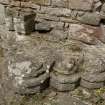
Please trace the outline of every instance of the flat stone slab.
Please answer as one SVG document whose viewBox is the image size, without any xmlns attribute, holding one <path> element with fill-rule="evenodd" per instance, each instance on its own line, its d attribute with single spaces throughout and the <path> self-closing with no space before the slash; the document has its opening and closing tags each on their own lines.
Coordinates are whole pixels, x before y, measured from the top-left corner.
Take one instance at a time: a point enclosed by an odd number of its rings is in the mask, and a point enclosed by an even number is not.
<svg viewBox="0 0 105 105">
<path fill-rule="evenodd" d="M 82 16 L 79 18 L 78 19 L 81 23 L 86 24 L 92 25 L 96 26 L 100 24 L 101 18 L 99 13 L 94 12 L 92 13 L 86 13 Z"/>
<path fill-rule="evenodd" d="M 52 73 L 51 75 L 51 79 L 55 79 L 54 80 L 59 82 L 60 83 L 64 84 L 73 83 L 77 82 L 80 78 L 80 74 L 78 73 L 70 75 L 62 75 L 58 73 Z"/>
<path fill-rule="evenodd" d="M 67 84 L 64 84 L 60 83 L 54 79 L 51 79 L 50 82 L 50 86 L 58 91 L 62 92 L 71 91 L 75 89 L 76 88 L 76 84 L 69 84 L 71 83 Z"/>
<path fill-rule="evenodd" d="M 27 87 L 34 87 L 42 85 L 40 84 L 44 84 L 44 83 L 47 79 L 48 81 L 49 75 L 48 73 L 44 73 L 44 74 L 36 78 L 35 78 L 24 80 L 22 86 Z"/>
<path fill-rule="evenodd" d="M 90 45 L 95 45 L 97 42 L 97 38 L 98 40 L 101 36 L 102 32 L 100 28 L 98 27 L 88 25 L 80 24 L 72 24 L 70 25 L 69 34 L 69 39 L 72 39 L 77 40 Z"/>
<path fill-rule="evenodd" d="M 105 86 L 104 83 L 105 82 L 95 83 L 97 82 L 92 83 L 82 79 L 81 82 L 81 86 L 82 86 L 89 89 L 97 89 L 101 88 Z"/>
<path fill-rule="evenodd" d="M 92 9 L 93 1 L 94 0 L 69 0 L 69 8 L 71 9 L 84 10 L 84 11 L 91 10 Z"/>
</svg>

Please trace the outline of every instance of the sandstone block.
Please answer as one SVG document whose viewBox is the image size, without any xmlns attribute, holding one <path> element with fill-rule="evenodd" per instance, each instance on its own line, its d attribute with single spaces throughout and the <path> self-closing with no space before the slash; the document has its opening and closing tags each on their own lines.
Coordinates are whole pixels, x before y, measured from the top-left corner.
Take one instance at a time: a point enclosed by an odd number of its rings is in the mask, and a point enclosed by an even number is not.
<svg viewBox="0 0 105 105">
<path fill-rule="evenodd" d="M 99 11 L 102 5 L 102 2 L 100 0 L 96 0 L 95 2 L 94 0 L 94 11 Z"/>
<path fill-rule="evenodd" d="M 102 73 L 102 75 L 104 75 L 105 69 L 104 68 L 105 68 L 105 60 L 103 59 L 101 57 L 97 55 L 98 54 L 98 52 L 96 52 L 96 50 L 95 51 L 93 49 L 90 49 L 90 52 L 87 52 L 87 54 L 85 55 L 85 57 L 84 57 L 84 64 L 83 64 L 83 67 L 85 69 L 85 72 L 89 73 L 89 74 L 93 74 L 94 75 L 94 74 L 99 74 Z M 89 50 L 88 51 L 89 51 Z"/>
<path fill-rule="evenodd" d="M 76 51 L 75 47 L 73 50 L 71 47 L 71 50 L 75 51 L 74 52 L 71 51 L 70 53 L 70 50 L 68 54 L 65 50 L 65 52 L 63 52 L 62 56 L 62 60 L 58 62 L 56 62 L 54 68 L 53 67 L 54 71 L 55 71 L 61 74 L 66 75 L 70 75 L 75 73 L 78 72 L 78 69 L 81 64 L 82 64 L 83 59 L 83 55 L 82 51 L 80 55 L 80 53 L 76 53 L 75 50 Z M 70 45 L 73 43 L 70 44 L 69 42 L 69 49 L 70 49 Z M 78 51 L 80 51 L 79 47 L 78 49 L 77 47 Z"/>
<path fill-rule="evenodd" d="M 68 8 L 68 0 L 52 0 L 52 5 L 56 7 L 63 7 Z"/>
<path fill-rule="evenodd" d="M 47 32 L 51 31 L 52 28 L 50 23 L 49 23 L 45 21 L 45 22 L 38 23 L 38 25 L 36 22 L 35 26 L 35 30 L 41 32 Z"/>
<path fill-rule="evenodd" d="M 6 29 L 10 31 L 14 31 L 15 29 L 14 30 L 14 25 L 13 14 L 14 16 L 12 8 L 7 7 L 5 10 L 5 17 Z"/>
<path fill-rule="evenodd" d="M 70 9 L 74 9 L 79 10 L 88 11 L 92 10 L 93 0 L 77 0 L 79 1 L 75 0 L 69 0 L 69 7 Z"/>
<path fill-rule="evenodd" d="M 80 79 L 80 74 L 78 73 L 70 75 L 63 75 L 56 72 L 53 73 L 52 72 L 50 76 L 52 77 L 50 78 L 62 84 L 66 84 L 75 83 L 79 81 Z"/>
<path fill-rule="evenodd" d="M 100 13 L 85 13 L 84 15 L 78 18 L 78 20 L 82 23 L 91 25 L 95 25 L 95 26 L 99 25 L 101 18 L 99 14 Z"/>
<path fill-rule="evenodd" d="M 34 0 L 34 3 L 41 5 L 50 5 L 50 0 Z"/>
<path fill-rule="evenodd" d="M 102 6 L 100 14 L 101 14 L 101 18 L 104 19 L 105 19 L 105 2 Z"/>
<path fill-rule="evenodd" d="M 104 87 L 104 82 L 96 83 L 97 82 L 92 83 L 84 80 L 82 78 L 80 85 L 81 83 L 81 87 L 82 86 L 89 89 L 96 89 Z"/>
<path fill-rule="evenodd" d="M 26 14 L 28 13 L 24 14 L 25 13 L 20 13 L 20 16 L 15 17 L 14 20 L 14 26 L 17 33 L 22 34 L 29 34 L 34 31 L 34 30 L 35 21 L 34 23 L 35 15 L 36 14 L 32 13 Z"/>
<path fill-rule="evenodd" d="M 77 84 L 62 84 L 57 81 L 56 81 L 52 79 L 50 81 L 50 86 L 57 90 L 62 92 L 67 91 L 71 91 L 75 89 L 76 85 Z"/>
<path fill-rule="evenodd" d="M 82 75 L 82 78 L 87 81 L 92 82 L 98 82 L 96 83 L 100 82 L 104 82 L 105 80 L 105 72 L 101 72 L 103 73 L 97 73 L 99 74 L 93 73 L 94 74 L 90 73 L 84 73 L 84 75 Z"/>
</svg>

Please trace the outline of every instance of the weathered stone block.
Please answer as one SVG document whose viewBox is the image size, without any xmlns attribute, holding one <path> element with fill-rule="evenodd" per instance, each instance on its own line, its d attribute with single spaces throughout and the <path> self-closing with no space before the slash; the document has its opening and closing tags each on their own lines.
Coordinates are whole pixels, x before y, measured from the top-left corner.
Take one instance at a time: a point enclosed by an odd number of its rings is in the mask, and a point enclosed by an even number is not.
<svg viewBox="0 0 105 105">
<path fill-rule="evenodd" d="M 78 82 L 80 78 L 80 74 L 78 73 L 70 75 L 63 75 L 56 72 L 52 73 L 51 74 L 51 79 L 52 79 L 62 84 L 65 84 L 74 83 Z"/>
<path fill-rule="evenodd" d="M 82 79 L 81 82 L 81 86 L 82 86 L 89 89 L 96 89 L 101 88 L 105 86 L 104 83 L 105 82 L 98 82 L 100 83 L 92 82 L 94 83 L 86 81 Z"/>
<path fill-rule="evenodd" d="M 92 75 L 96 74 L 100 75 L 101 72 L 103 76 L 104 75 L 105 69 L 104 70 L 105 66 L 105 59 L 102 57 L 104 55 L 101 53 L 103 53 L 103 52 L 101 49 L 99 53 L 98 51 L 99 50 L 95 48 L 91 48 L 86 50 L 87 51 L 84 58 L 85 62 L 84 61 L 83 67 L 87 75 L 87 73 L 90 74 L 94 74 Z M 102 56 L 100 56 L 97 54 L 102 54 L 102 55 Z"/>
<path fill-rule="evenodd" d="M 50 5 L 50 0 L 34 0 L 34 3 L 41 5 Z"/>
<path fill-rule="evenodd" d="M 56 71 L 61 74 L 66 75 L 70 75 L 75 73 L 78 72 L 78 66 L 82 63 L 83 59 L 83 55 L 81 52 L 81 55 L 78 53 L 73 52 L 73 55 L 72 52 L 69 51 L 69 53 L 67 53 L 66 50 L 64 54 L 62 54 L 62 60 L 56 63 L 55 62 L 54 71 Z M 72 48 L 71 49 L 72 51 Z"/>
<path fill-rule="evenodd" d="M 102 6 L 101 11 L 105 12 L 105 2 Z"/>
<path fill-rule="evenodd" d="M 7 30 L 12 31 L 14 31 L 14 24 L 13 17 L 14 13 L 12 8 L 7 7 L 5 10 L 5 21 Z"/>
<path fill-rule="evenodd" d="M 0 4 L 0 24 L 4 24 L 5 22 L 5 18 L 4 20 L 5 16 L 5 7 L 4 6 Z"/>
<path fill-rule="evenodd" d="M 99 28 L 92 26 L 86 25 L 80 24 L 82 25 L 78 24 L 70 24 L 69 33 L 69 39 L 74 39 L 88 44 L 92 45 L 97 44 L 97 38 L 95 37 L 99 37 L 96 35 L 99 33 L 100 35 L 99 30 Z"/>
<path fill-rule="evenodd" d="M 105 2 L 102 6 L 100 14 L 101 14 L 101 18 L 104 19 L 105 19 Z"/>
<path fill-rule="evenodd" d="M 69 0 L 69 7 L 70 9 L 74 9 L 79 10 L 88 11 L 92 10 L 93 0 Z"/>
<path fill-rule="evenodd" d="M 66 8 L 59 8 L 55 7 L 57 8 L 47 7 L 41 7 L 41 11 L 40 12 L 44 14 L 46 13 L 47 14 L 54 16 L 60 16 L 58 17 L 62 16 L 61 17 L 63 16 L 68 17 L 66 16 L 71 16 L 71 10 Z"/>
<path fill-rule="evenodd" d="M 36 23 L 35 26 L 35 30 L 41 32 L 49 32 L 52 28 L 50 23 L 46 21 L 44 21 L 40 23 Z"/>
<path fill-rule="evenodd" d="M 101 18 L 99 13 L 95 12 L 96 13 L 84 13 L 86 14 L 78 18 L 78 20 L 82 23 L 92 25 L 99 25 Z"/>
<path fill-rule="evenodd" d="M 52 5 L 56 7 L 63 7 L 68 8 L 68 0 L 52 0 Z"/>
<path fill-rule="evenodd" d="M 82 76 L 83 79 L 90 82 L 104 82 L 105 80 L 105 72 L 100 73 L 96 74 L 98 73 L 90 73 L 86 72 L 88 73 L 84 73 Z"/>
<path fill-rule="evenodd" d="M 32 2 L 27 2 L 29 3 L 23 2 L 21 2 L 21 6 L 24 7 L 26 8 L 24 9 L 29 8 L 31 8 L 36 10 L 37 12 L 40 8 L 40 6 Z"/>
</svg>

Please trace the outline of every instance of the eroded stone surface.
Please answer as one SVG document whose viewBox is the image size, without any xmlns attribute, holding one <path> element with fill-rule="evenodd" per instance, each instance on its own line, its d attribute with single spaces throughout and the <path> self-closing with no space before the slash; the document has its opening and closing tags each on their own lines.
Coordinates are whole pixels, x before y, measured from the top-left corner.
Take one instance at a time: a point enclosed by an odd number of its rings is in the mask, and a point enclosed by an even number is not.
<svg viewBox="0 0 105 105">
<path fill-rule="evenodd" d="M 21 1 L 21 10 L 19 6 L 20 4 L 18 1 L 12 2 L 8 5 L 8 2 L 4 1 L 0 1 L 3 5 L 7 6 L 5 11 L 6 17 L 5 16 L 6 23 L 4 28 L 0 28 L 0 34 L 1 46 L 4 50 L 4 55 L 7 62 L 8 69 L 9 73 L 9 76 L 14 78 L 13 84 L 20 94 L 23 90 L 25 94 L 40 92 L 39 91 L 50 84 L 54 88 L 60 91 L 69 91 L 73 90 L 82 83 L 82 86 L 87 88 L 92 89 L 100 88 L 104 86 L 105 78 L 104 80 L 105 74 L 105 53 L 104 55 L 105 49 L 105 34 L 104 36 L 105 30 L 105 22 L 104 11 L 105 13 L 104 7 L 105 1 L 95 0 L 54 0 L 40 0 L 32 1 Z M 29 32 L 28 36 L 24 35 Z M 50 77 L 50 82 L 49 80 Z"/>
</svg>

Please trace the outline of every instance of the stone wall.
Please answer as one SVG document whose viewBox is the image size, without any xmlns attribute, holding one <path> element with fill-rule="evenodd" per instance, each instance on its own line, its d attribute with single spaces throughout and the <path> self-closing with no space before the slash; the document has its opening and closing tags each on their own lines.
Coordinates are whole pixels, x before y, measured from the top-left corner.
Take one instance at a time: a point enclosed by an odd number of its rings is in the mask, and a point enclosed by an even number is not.
<svg viewBox="0 0 105 105">
<path fill-rule="evenodd" d="M 60 91 L 71 91 L 80 86 L 90 89 L 95 89 L 100 88 L 105 86 L 105 44 L 105 0 L 32 0 L 34 1 L 29 0 L 25 0 L 20 3 L 19 1 L 13 1 L 9 2 L 5 0 L 1 0 L 0 2 L 5 8 L 5 27 L 2 26 L 2 33 L 1 37 L 2 41 L 2 47 L 4 50 L 5 59 L 8 61 L 8 70 L 9 76 L 14 78 L 13 83 L 17 93 L 24 94 L 32 94 L 43 90 L 47 87 L 50 86 Z"/>
</svg>

